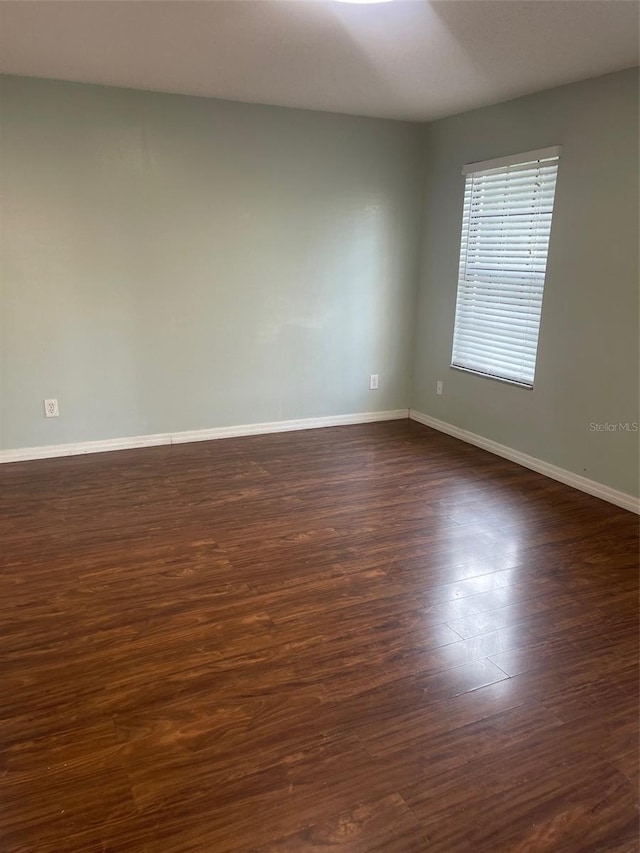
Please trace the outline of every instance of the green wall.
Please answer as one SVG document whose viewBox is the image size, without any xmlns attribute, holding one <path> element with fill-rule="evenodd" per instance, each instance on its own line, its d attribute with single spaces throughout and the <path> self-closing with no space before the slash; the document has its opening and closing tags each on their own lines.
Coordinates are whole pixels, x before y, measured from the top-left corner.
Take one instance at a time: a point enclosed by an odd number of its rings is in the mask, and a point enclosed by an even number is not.
<svg viewBox="0 0 640 853">
<path fill-rule="evenodd" d="M 638 183 L 638 71 L 632 69 L 438 121 L 424 128 L 425 201 L 421 275 L 418 306 L 412 408 L 459 427 L 627 493 L 638 495 L 638 432 L 593 431 L 590 424 L 638 423 L 639 355 Z M 455 308 L 464 181 L 461 171 L 463 164 L 558 144 L 562 144 L 544 298 L 535 387 L 532 391 L 449 368 Z M 444 380 L 444 395 L 436 396 L 436 380 Z"/>
<path fill-rule="evenodd" d="M 591 423 L 638 422 L 638 74 L 633 69 L 445 119 L 426 126 L 92 86 L 10 77 L 0 78 L 2 105 L 0 179 L 2 200 L 0 414 L 0 449 L 6 449 L 410 407 L 626 493 L 638 494 L 638 433 L 592 431 Z M 557 144 L 562 146 L 535 386 L 532 392 L 449 368 L 454 314 L 465 163 Z M 61 417 L 45 420 L 41 403 L 46 396 L 59 398 Z M 380 391 L 368 391 L 368 374 L 380 374 Z M 444 380 L 444 395 L 435 396 L 436 380 Z"/>
<path fill-rule="evenodd" d="M 409 404 L 411 347 L 419 252 L 421 200 L 419 127 L 411 124 L 6 76 L 1 83 L 2 112 L 0 166 L 2 206 L 1 447 L 5 449 L 292 419 L 406 408 Z M 59 399 L 60 418 L 44 419 L 42 400 Z M 368 391 L 370 373 L 380 374 L 380 391 Z"/>
</svg>

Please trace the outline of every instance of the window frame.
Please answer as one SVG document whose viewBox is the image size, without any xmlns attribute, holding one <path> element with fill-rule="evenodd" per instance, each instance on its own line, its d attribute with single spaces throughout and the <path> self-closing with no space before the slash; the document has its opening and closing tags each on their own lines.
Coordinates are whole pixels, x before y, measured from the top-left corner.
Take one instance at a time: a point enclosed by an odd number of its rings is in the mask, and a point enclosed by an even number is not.
<svg viewBox="0 0 640 853">
<path fill-rule="evenodd" d="M 551 146 L 545 148 L 467 164 L 461 170 L 465 178 L 463 212 L 458 257 L 458 275 L 454 316 L 454 324 L 451 347 L 450 367 L 456 370 L 533 391 L 537 369 L 540 330 L 542 319 L 542 308 L 548 268 L 550 240 L 554 217 L 559 162 L 562 155 L 562 146 Z M 473 176 L 479 173 L 486 174 L 495 170 L 498 174 L 492 177 L 506 177 L 510 174 L 522 174 L 528 171 L 538 171 L 549 166 L 555 166 L 550 197 L 547 203 L 549 219 L 549 233 L 545 246 L 544 268 L 542 272 L 542 285 L 536 288 L 532 271 L 523 270 L 513 274 L 521 278 L 527 274 L 532 275 L 527 293 L 533 294 L 539 305 L 539 314 L 535 328 L 535 347 L 533 354 L 531 381 L 500 374 L 506 369 L 498 367 L 492 372 L 462 361 L 472 362 L 472 358 L 461 356 L 460 351 L 465 345 L 460 345 L 457 352 L 456 343 L 464 335 L 461 308 L 466 297 L 468 310 L 471 297 L 463 292 L 465 287 L 469 290 L 472 279 L 467 277 L 469 246 L 472 231 L 474 195 Z M 515 251 L 530 250 L 534 238 L 530 236 L 518 243 Z M 503 267 L 496 270 L 497 288 L 504 287 L 499 278 L 510 271 Z M 466 321 L 466 335 L 472 332 L 473 320 Z M 533 210 L 527 222 L 530 228 L 537 213 Z M 477 284 L 480 288 L 491 289 L 491 281 Z M 485 334 L 490 341 L 489 333 L 482 331 L 482 321 L 478 320 L 481 334 Z M 516 356 L 524 350 L 514 347 L 513 352 Z M 475 251 L 479 251 L 480 238 L 476 237 L 477 244 Z M 513 214 L 502 212 L 503 220 Z M 534 313 L 529 304 L 528 317 Z M 539 203 L 542 210 L 544 203 L 543 198 Z M 491 357 L 489 342 L 487 349 Z M 480 220 L 476 214 L 476 224 Z M 510 353 L 505 346 L 504 352 Z M 526 366 L 523 356 L 522 365 Z M 496 254 L 501 253 L 500 246 Z M 467 213 L 467 203 L 470 207 Z M 509 191 L 513 193 L 513 186 Z"/>
</svg>

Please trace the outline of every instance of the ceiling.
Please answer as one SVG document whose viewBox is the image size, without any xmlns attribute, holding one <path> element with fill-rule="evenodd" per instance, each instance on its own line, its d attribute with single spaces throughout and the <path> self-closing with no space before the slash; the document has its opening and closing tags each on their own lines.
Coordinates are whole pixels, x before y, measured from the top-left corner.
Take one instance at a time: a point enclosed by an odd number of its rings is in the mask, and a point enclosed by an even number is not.
<svg viewBox="0 0 640 853">
<path fill-rule="evenodd" d="M 399 0 L 373 5 L 355 5 L 326 0 L 114 0 L 1 0 L 0 5 L 0 72 L 362 115 L 411 120 L 429 120 L 639 64 L 639 5 L 633 0 L 411 0 Z"/>
</svg>

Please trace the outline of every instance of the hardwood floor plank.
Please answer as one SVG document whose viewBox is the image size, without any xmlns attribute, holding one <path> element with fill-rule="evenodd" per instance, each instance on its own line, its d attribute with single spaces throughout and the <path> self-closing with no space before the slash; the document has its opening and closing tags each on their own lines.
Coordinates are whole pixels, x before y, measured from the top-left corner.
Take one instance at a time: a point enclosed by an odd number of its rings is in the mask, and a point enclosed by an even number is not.
<svg viewBox="0 0 640 853">
<path fill-rule="evenodd" d="M 492 844 L 494 849 L 537 849 L 536 843 L 544 850 L 581 849 L 582 839 L 592 833 L 594 841 L 606 845 L 610 839 L 630 841 L 632 827 L 637 831 L 637 816 L 632 814 L 632 803 L 637 802 L 637 792 L 626 778 L 598 755 L 585 748 L 584 732 L 565 727 L 537 731 L 533 736 L 465 764 L 463 775 L 454 770 L 417 784 L 401 793 L 416 815 L 425 825 L 428 842 L 435 850 L 462 849 L 465 844 L 481 850 Z M 509 803 L 509 819 L 504 822 L 494 808 L 506 796 Z M 470 816 L 463 827 L 453 818 L 462 808 Z M 611 812 L 602 823 L 597 819 L 597 812 L 604 803 Z"/>
<path fill-rule="evenodd" d="M 63 458 L 0 466 L 0 847 L 6 853 L 260 853 L 325 850 L 359 853 L 631 851 L 637 849 L 638 765 L 638 517 L 407 420 Z"/>
<path fill-rule="evenodd" d="M 421 832 L 420 824 L 401 797 L 396 793 L 380 800 L 360 806 L 321 823 L 316 824 L 288 837 L 266 845 L 252 853 L 309 853 L 320 850 L 330 853 L 347 849 L 352 853 L 373 853 L 377 850 L 393 850 L 397 851 L 415 849 L 416 838 Z M 403 845 L 402 840 L 408 836 L 409 841 Z"/>
<path fill-rule="evenodd" d="M 509 796 L 510 811 L 508 820 L 497 821 L 489 798 L 467 804 L 468 822 L 463 830 L 454 820 L 440 820 L 427 826 L 425 833 L 430 850 L 439 851 L 471 849 L 505 851 L 565 851 L 632 849 L 629 845 L 637 844 L 637 818 L 631 814 L 638 796 L 626 779 L 609 766 L 585 761 L 573 766 L 570 771 L 554 769 L 552 782 L 545 773 L 518 785 Z M 470 776 L 468 784 L 481 784 L 481 778 Z M 563 787 L 560 795 L 556 786 Z"/>
<path fill-rule="evenodd" d="M 534 703 L 527 704 L 514 694 L 507 682 L 502 681 L 434 703 L 416 710 L 396 714 L 385 720 L 373 720 L 358 728 L 357 733 L 371 754 L 377 757 L 384 757 L 399 753 L 405 754 L 415 746 L 419 750 L 426 744 L 438 744 L 445 741 L 450 734 L 457 737 L 460 730 L 515 710 L 531 709 L 549 724 L 558 724 L 558 717 L 547 709 L 542 709 Z M 458 763 L 467 761 L 469 757 L 464 751 L 456 749 L 452 755 L 457 756 Z"/>
</svg>

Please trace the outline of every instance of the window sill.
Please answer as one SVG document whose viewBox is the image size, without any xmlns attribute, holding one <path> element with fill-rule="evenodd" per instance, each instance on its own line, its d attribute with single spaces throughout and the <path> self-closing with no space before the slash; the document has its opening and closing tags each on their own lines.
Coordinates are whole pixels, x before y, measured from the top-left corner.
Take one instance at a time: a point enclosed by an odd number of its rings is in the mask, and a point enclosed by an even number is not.
<svg viewBox="0 0 640 853">
<path fill-rule="evenodd" d="M 453 364 L 449 364 L 450 368 L 461 372 L 509 385 L 529 391 L 533 391 L 533 384 L 524 383 L 476 370 Z"/>
</svg>

